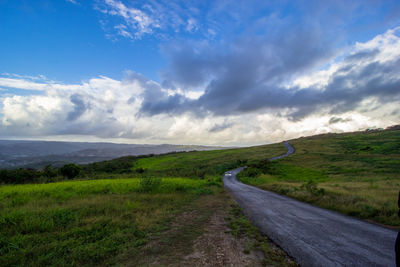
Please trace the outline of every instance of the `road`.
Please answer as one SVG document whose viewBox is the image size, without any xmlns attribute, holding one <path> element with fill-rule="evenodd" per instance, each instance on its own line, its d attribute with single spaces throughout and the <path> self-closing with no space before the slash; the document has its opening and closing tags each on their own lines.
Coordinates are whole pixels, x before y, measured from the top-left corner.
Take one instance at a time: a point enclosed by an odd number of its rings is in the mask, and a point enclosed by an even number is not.
<svg viewBox="0 0 400 267">
<path fill-rule="evenodd" d="M 233 176 L 223 175 L 224 184 L 252 222 L 257 227 L 298 262 L 302 266 L 395 266 L 395 257 L 394 246 L 397 232 L 386 228 L 331 211 L 316 207 L 299 201 L 251 186 L 244 184 L 236 180 L 236 174 L 243 170 L 243 167 L 231 171 Z M 273 160 L 287 156 L 294 152 L 293 146 L 285 142 L 288 152 L 284 155 L 269 159 Z"/>
</svg>

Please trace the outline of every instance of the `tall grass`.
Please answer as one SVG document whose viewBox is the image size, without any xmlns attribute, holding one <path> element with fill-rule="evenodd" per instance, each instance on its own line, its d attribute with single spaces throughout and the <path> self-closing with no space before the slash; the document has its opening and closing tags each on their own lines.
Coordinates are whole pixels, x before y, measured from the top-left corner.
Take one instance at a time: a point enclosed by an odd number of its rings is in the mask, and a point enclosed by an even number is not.
<svg viewBox="0 0 400 267">
<path fill-rule="evenodd" d="M 133 257 L 152 235 L 165 229 L 169 220 L 184 206 L 203 194 L 210 194 L 215 183 L 212 179 L 208 180 L 201 180 L 182 178 L 168 178 L 148 193 L 141 190 L 140 179 L 113 179 L 78 181 L 70 181 L 46 184 L 8 185 L 0 187 L 0 266 L 79 266 L 112 265 L 124 261 L 124 257 Z"/>
</svg>

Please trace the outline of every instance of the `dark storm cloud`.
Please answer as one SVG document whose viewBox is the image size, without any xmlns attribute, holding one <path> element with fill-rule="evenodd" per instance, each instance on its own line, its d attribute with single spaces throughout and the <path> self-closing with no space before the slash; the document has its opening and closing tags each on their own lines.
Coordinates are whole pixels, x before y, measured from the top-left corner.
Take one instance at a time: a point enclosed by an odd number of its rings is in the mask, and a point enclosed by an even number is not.
<svg viewBox="0 0 400 267">
<path fill-rule="evenodd" d="M 328 123 L 331 125 L 332 124 L 334 124 L 342 122 L 348 122 L 352 120 L 353 119 L 348 118 L 344 119 L 340 117 L 331 117 Z"/>
<path fill-rule="evenodd" d="M 154 82 L 142 75 L 138 73 L 133 72 L 129 72 L 125 77 L 124 82 L 128 83 L 133 82 L 138 82 L 141 88 L 145 89 L 142 95 L 143 99 L 141 109 L 142 113 L 145 113 L 149 115 L 155 115 L 163 113 L 167 113 L 171 114 L 183 112 L 189 110 L 191 105 L 191 101 L 180 94 L 168 95 L 164 89 L 158 84 Z M 131 97 L 128 101 L 134 101 L 134 98 Z"/>
<path fill-rule="evenodd" d="M 78 94 L 74 94 L 70 96 L 70 102 L 74 104 L 74 108 L 73 111 L 69 112 L 67 116 L 67 120 L 70 121 L 76 120 L 78 118 L 86 111 L 87 107 L 82 96 Z"/>
<path fill-rule="evenodd" d="M 274 37 L 269 36 L 243 36 L 234 40 L 232 44 L 228 45 L 224 43 L 215 46 L 202 42 L 198 44 L 191 42 L 180 45 L 173 45 L 166 50 L 169 55 L 170 64 L 162 73 L 164 80 L 163 84 L 172 87 L 180 87 L 184 89 L 203 86 L 211 80 L 230 83 L 232 78 L 243 86 L 248 86 L 248 83 L 277 82 L 294 74 L 305 71 L 332 55 L 332 50 L 329 43 L 323 40 L 322 33 L 316 29 L 312 30 L 298 27 L 283 34 L 279 34 Z"/>
<path fill-rule="evenodd" d="M 216 54 L 206 43 L 198 44 L 189 42 L 182 45 L 172 45 L 164 50 L 166 54 L 170 55 L 170 64 L 167 69 L 161 72 L 164 79 L 163 86 L 171 88 L 175 88 L 176 86 L 185 88 L 195 88 L 203 85 L 211 75 L 215 75 L 221 67 L 221 55 Z"/>
<path fill-rule="evenodd" d="M 358 107 L 363 100 L 369 97 L 375 97 L 379 103 L 398 101 L 400 97 L 400 58 L 395 58 L 391 61 L 382 62 L 374 59 L 382 52 L 378 49 L 363 50 L 344 58 L 340 68 L 333 74 L 325 87 L 321 89 L 312 87 L 304 88 L 293 87 L 289 88 L 282 86 L 283 82 L 288 81 L 307 70 L 311 70 L 315 66 L 332 55 L 332 50 L 322 42 L 318 41 L 321 37 L 318 32 L 299 31 L 294 35 L 287 35 L 272 42 L 262 38 L 244 39 L 238 41 L 229 50 L 218 53 L 207 46 L 197 47 L 184 47 L 176 53 L 177 60 L 172 59 L 171 67 L 165 76 L 167 80 L 166 84 L 172 84 L 181 88 L 189 88 L 203 84 L 206 89 L 203 95 L 197 100 L 190 100 L 179 94 L 168 96 L 159 88 L 153 89 L 146 93 L 141 111 L 151 115 L 163 113 L 177 113 L 190 112 L 199 116 L 211 113 L 215 115 L 225 115 L 240 114 L 263 110 L 274 110 L 278 111 L 285 109 L 284 115 L 293 120 L 297 120 L 322 109 L 331 114 L 336 114 L 352 110 Z M 176 77 L 182 77 L 191 72 L 198 72 L 181 79 Z"/>
<path fill-rule="evenodd" d="M 158 101 L 144 101 L 141 108 L 146 111 L 151 115 L 154 115 L 162 113 L 178 113 L 181 111 L 185 111 L 185 107 L 189 107 L 188 102 L 190 101 L 184 98 L 186 97 L 176 94 L 175 95 L 164 97 Z"/>
<path fill-rule="evenodd" d="M 372 50 L 362 51 L 348 56 L 347 58 L 346 56 L 345 62 L 350 63 L 358 62 L 361 60 L 371 59 L 376 56 L 379 52 L 379 49 L 374 49 Z"/>
<path fill-rule="evenodd" d="M 219 115 L 235 112 L 242 113 L 263 107 L 264 103 L 258 102 L 248 103 L 251 98 L 252 102 L 255 95 L 264 94 L 267 88 L 275 94 L 274 86 L 282 81 L 313 67 L 322 60 L 332 56 L 332 51 L 327 43 L 321 42 L 321 36 L 319 32 L 298 28 L 296 32 L 289 33 L 285 35 L 279 35 L 271 42 L 266 40 L 267 37 L 242 37 L 228 47 L 221 46 L 216 49 L 207 44 L 201 43 L 200 45 L 190 44 L 171 48 L 171 64 L 163 74 L 164 80 L 163 85 L 173 88 L 178 87 L 184 89 L 202 86 L 207 88 L 205 94 L 196 101 L 189 100 L 180 95 L 168 96 L 159 88 L 149 88 L 144 95 L 145 100 L 142 106 L 142 111 L 151 115 L 162 113 L 174 113 L 191 111 L 200 116 L 209 112 Z"/>
<path fill-rule="evenodd" d="M 232 127 L 234 124 L 230 122 L 224 121 L 224 122 L 220 124 L 216 124 L 208 130 L 210 131 L 208 132 L 219 132 Z"/>
</svg>

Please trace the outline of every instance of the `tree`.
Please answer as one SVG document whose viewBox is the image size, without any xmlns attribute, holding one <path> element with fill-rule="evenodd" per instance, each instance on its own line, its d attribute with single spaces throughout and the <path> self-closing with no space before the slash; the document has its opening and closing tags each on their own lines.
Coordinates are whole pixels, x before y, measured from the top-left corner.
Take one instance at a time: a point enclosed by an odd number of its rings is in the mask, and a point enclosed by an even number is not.
<svg viewBox="0 0 400 267">
<path fill-rule="evenodd" d="M 8 170 L 4 169 L 0 170 L 0 184 L 3 183 L 11 183 L 11 178 Z"/>
<path fill-rule="evenodd" d="M 49 179 L 56 177 L 57 173 L 51 166 L 52 165 L 46 165 L 44 169 L 43 170 L 43 176 L 44 176 Z"/>
<path fill-rule="evenodd" d="M 70 179 L 75 178 L 79 174 L 81 170 L 81 166 L 71 163 L 64 165 L 60 170 L 60 171 L 64 178 Z"/>
</svg>

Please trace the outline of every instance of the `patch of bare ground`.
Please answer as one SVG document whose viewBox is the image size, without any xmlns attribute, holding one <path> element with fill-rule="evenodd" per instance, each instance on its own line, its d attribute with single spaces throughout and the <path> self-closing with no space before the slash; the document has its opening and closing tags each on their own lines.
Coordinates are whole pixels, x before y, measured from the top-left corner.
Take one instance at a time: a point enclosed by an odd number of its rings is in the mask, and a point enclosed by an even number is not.
<svg viewBox="0 0 400 267">
<path fill-rule="evenodd" d="M 185 257 L 182 262 L 182 266 L 262 266 L 262 261 L 264 257 L 263 253 L 259 251 L 248 251 L 247 245 L 249 241 L 247 237 L 240 238 L 236 238 L 230 233 L 230 229 L 227 225 L 226 218 L 229 211 L 220 209 L 215 212 L 211 217 L 208 223 L 204 229 L 204 233 L 194 241 L 193 252 Z"/>
<path fill-rule="evenodd" d="M 252 231 L 257 231 L 245 218 L 243 214 L 237 212 L 238 208 L 236 204 L 227 193 L 221 190 L 212 195 L 202 196 L 171 221 L 166 229 L 152 235 L 151 241 L 141 248 L 138 254 L 134 255 L 126 265 L 131 266 L 266 266 L 295 266 L 294 262 L 281 250 L 271 242 L 266 243 L 264 237 L 254 235 Z M 244 219 L 247 227 L 241 226 Z"/>
</svg>

